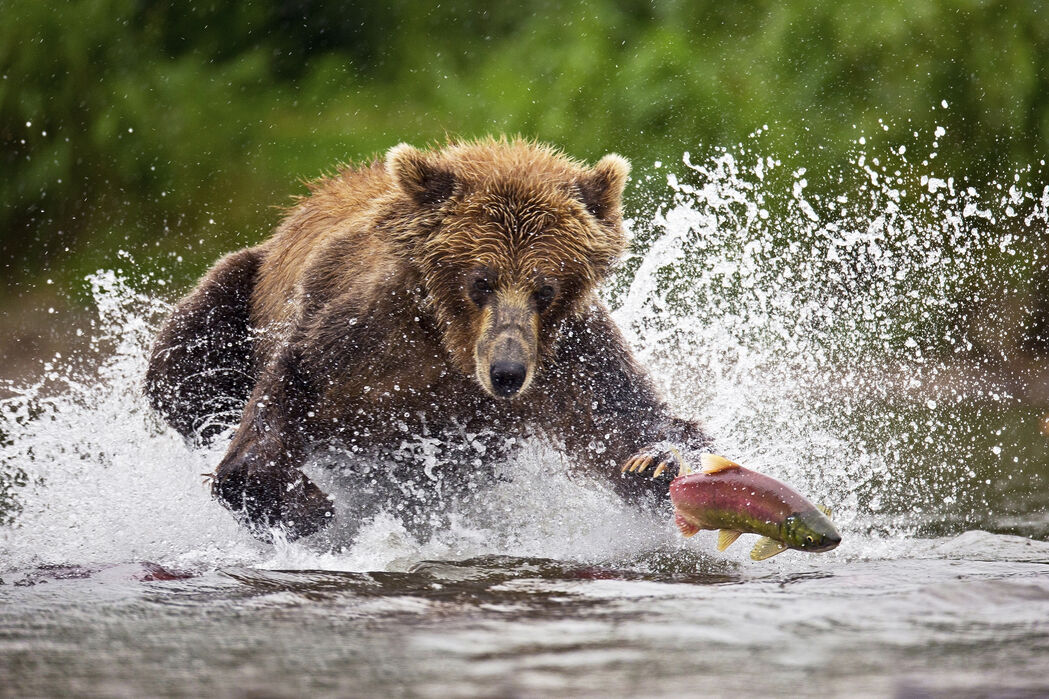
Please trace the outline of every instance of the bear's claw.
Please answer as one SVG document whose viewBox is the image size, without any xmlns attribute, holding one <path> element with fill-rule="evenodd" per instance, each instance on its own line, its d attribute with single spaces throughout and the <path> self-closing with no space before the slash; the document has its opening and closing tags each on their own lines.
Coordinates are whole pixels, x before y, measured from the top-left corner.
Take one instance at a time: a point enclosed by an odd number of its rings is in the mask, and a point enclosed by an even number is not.
<svg viewBox="0 0 1049 699">
<path fill-rule="evenodd" d="M 646 449 L 631 457 L 625 462 L 621 469 L 621 473 L 644 473 L 651 465 L 656 464 L 652 472 L 651 479 L 658 479 L 666 470 L 672 466 L 676 467 L 675 474 L 680 473 L 682 465 L 681 457 L 677 449 L 653 447 Z"/>
</svg>

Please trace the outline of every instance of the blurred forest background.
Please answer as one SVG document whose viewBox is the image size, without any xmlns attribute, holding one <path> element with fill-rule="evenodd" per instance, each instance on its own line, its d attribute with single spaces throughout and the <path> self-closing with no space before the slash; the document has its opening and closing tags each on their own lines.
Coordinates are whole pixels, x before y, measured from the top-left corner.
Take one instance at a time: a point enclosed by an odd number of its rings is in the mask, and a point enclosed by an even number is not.
<svg viewBox="0 0 1049 699">
<path fill-rule="evenodd" d="M 952 146 L 941 148 L 937 168 L 978 185 L 1025 167 L 1040 192 L 1049 139 L 1049 8 L 1043 0 L 936 0 L 889 2 L 799 0 L 743 3 L 708 0 L 491 3 L 453 0 L 430 8 L 413 0 L 357 3 L 313 0 L 239 2 L 128 0 L 0 1 L 0 329 L 0 357 L 47 346 L 39 314 L 83 303 L 83 276 L 97 269 L 133 266 L 181 291 L 222 253 L 265 237 L 302 183 L 342 162 L 368 158 L 403 140 L 419 145 L 451 135 L 518 133 L 557 144 L 588 161 L 617 150 L 636 164 L 628 206 L 644 207 L 643 184 L 655 161 L 678 163 L 683 152 L 736 144 L 767 124 L 763 142 L 770 155 L 802 153 L 806 167 L 832 169 L 846 162 L 860 134 L 881 133 L 880 123 L 900 126 L 882 136 L 887 152 L 895 137 L 910 144 L 912 132 L 947 128 Z M 1021 231 L 1038 247 L 1045 231 Z"/>
</svg>

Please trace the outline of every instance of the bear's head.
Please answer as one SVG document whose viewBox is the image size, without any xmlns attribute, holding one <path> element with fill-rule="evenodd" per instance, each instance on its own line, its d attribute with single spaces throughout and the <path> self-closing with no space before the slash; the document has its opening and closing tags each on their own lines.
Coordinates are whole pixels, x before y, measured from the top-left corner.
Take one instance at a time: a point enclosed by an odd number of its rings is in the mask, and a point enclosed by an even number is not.
<svg viewBox="0 0 1049 699">
<path fill-rule="evenodd" d="M 563 320 L 593 302 L 592 291 L 605 278 L 626 244 L 621 215 L 621 196 L 630 165 L 618 155 L 608 155 L 588 168 L 551 148 L 524 140 L 490 140 L 454 143 L 436 151 L 422 151 L 402 143 L 387 153 L 386 170 L 399 189 L 388 225 L 403 255 L 418 272 L 426 303 L 435 315 L 444 345 L 456 366 L 476 379 L 492 397 L 510 398 L 524 393 L 553 350 Z"/>
</svg>

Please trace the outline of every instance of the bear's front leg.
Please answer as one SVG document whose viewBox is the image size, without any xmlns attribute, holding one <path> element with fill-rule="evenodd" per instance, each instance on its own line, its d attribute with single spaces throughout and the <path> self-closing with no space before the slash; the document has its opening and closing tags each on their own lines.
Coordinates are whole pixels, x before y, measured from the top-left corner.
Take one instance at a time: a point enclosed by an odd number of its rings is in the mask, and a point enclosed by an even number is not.
<svg viewBox="0 0 1049 699">
<path fill-rule="evenodd" d="M 314 533 L 331 522 L 335 512 L 331 500 L 297 468 L 288 464 L 287 455 L 277 446 L 265 440 L 247 440 L 233 445 L 217 469 L 212 484 L 212 493 L 260 540 L 269 541 L 272 537 L 271 530 L 275 527 L 283 528 L 289 539 L 293 540 Z"/>
<path fill-rule="evenodd" d="M 682 467 L 698 460 L 701 452 L 710 450 L 710 441 L 697 423 L 663 414 L 663 416 L 645 423 L 645 427 L 640 436 L 643 446 L 628 451 L 630 455 L 620 462 L 619 471 L 626 490 L 639 490 L 657 492 L 661 497 L 666 494 L 672 480 L 682 473 Z"/>
<path fill-rule="evenodd" d="M 646 476 L 653 480 L 663 478 L 669 481 L 678 475 L 686 461 L 697 458 L 698 453 L 708 450 L 710 442 L 696 423 L 667 415 L 649 422 L 646 436 L 649 442 L 634 451 L 621 463 L 620 470 L 621 474 L 634 474 Z"/>
<path fill-rule="evenodd" d="M 638 429 L 631 437 L 611 446 L 611 455 L 618 467 L 617 490 L 632 497 L 644 494 L 655 495 L 658 500 L 667 502 L 670 482 L 682 472 L 682 467 L 698 460 L 699 454 L 710 449 L 710 441 L 696 423 L 665 414 L 659 415 L 663 407 L 658 404 L 651 406 L 658 416 L 653 419 L 634 422 Z"/>
<path fill-rule="evenodd" d="M 271 541 L 273 527 L 281 527 L 292 540 L 314 533 L 332 521 L 334 510 L 331 499 L 306 477 L 299 469 L 308 444 L 303 417 L 308 394 L 295 366 L 286 358 L 274 363 L 256 387 L 244 411 L 242 420 L 226 454 L 216 470 L 212 484 L 212 492 L 258 539 Z"/>
<path fill-rule="evenodd" d="M 602 307 L 595 306 L 587 313 L 566 322 L 546 389 L 551 401 L 543 416 L 547 430 L 559 437 L 578 460 L 589 462 L 612 478 L 616 490 L 629 499 L 669 504 L 669 483 L 679 474 L 683 461 L 690 462 L 709 449 L 710 441 L 696 422 L 674 416 L 655 389 L 643 368 L 637 364 L 617 328 Z"/>
</svg>

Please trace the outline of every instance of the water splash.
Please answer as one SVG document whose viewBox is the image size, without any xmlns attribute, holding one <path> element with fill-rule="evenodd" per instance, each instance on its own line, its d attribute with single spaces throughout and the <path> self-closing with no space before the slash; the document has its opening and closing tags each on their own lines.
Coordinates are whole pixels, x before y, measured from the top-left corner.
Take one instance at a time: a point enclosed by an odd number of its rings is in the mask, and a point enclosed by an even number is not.
<svg viewBox="0 0 1049 699">
<path fill-rule="evenodd" d="M 13 526 L 0 529 L 0 560 L 22 567 L 43 563 L 85 563 L 151 559 L 192 565 L 217 553 L 235 560 L 251 554 L 252 544 L 210 500 L 199 476 L 218 455 L 190 450 L 177 435 L 161 426 L 142 397 L 141 384 L 151 337 L 167 307 L 133 290 L 113 272 L 101 272 L 88 279 L 97 308 L 97 319 L 91 323 L 88 354 L 103 358 L 95 369 L 85 371 L 76 359 L 58 357 L 44 364 L 42 378 L 28 385 L 9 384 L 13 396 L 0 401 L 7 441 L 0 453 L 0 471 L 9 475 L 15 468 L 25 473 L 26 484 L 16 491 L 18 509 Z"/>
<path fill-rule="evenodd" d="M 1028 245 L 1021 231 L 1049 222 L 1049 189 L 1035 196 L 1021 179 L 991 187 L 991 197 L 933 173 L 929 160 L 911 162 L 902 147 L 872 158 L 860 140 L 850 169 L 822 175 L 820 190 L 844 193 L 813 195 L 804 168 L 761 154 L 760 132 L 751 143 L 715 152 L 697 162 L 687 152 L 652 213 L 632 220 L 636 248 L 608 293 L 618 321 L 676 409 L 705 423 L 722 452 L 834 506 L 850 540 L 835 555 L 883 555 L 885 547 L 867 534 L 899 537 L 918 530 L 931 513 L 964 529 L 977 508 L 988 461 L 985 444 L 951 416 L 976 398 L 1001 402 L 1009 397 L 980 377 L 980 357 L 963 365 L 977 368 L 959 381 L 954 357 L 972 359 L 976 343 L 966 311 L 1003 288 L 1014 291 L 1042 265 L 1040 251 Z M 686 547 L 666 524 L 628 510 L 596 482 L 574 480 L 554 467 L 561 457 L 546 446 L 534 443 L 504 469 L 508 478 L 494 487 L 484 505 L 453 512 L 450 527 L 422 540 L 405 529 L 396 512 L 379 511 L 352 534 L 336 529 L 309 542 L 266 546 L 254 542 L 209 495 L 200 474 L 212 471 L 224 447 L 193 451 L 151 414 L 140 391 L 149 342 L 168 306 L 133 290 L 119 275 L 102 271 L 88 279 L 98 310 L 88 353 L 98 366 L 85 371 L 83 357 L 57 357 L 43 365 L 42 379 L 29 383 L 9 382 L 0 410 L 0 510 L 13 522 L 0 527 L 0 560 L 14 569 L 49 563 L 149 560 L 186 568 L 232 565 L 353 570 L 406 569 L 419 560 L 502 554 L 647 565 L 645 551 Z M 352 483 L 339 500 L 345 520 L 351 518 Z M 323 487 L 340 489 L 336 476 L 314 471 Z M 701 534 L 698 547 L 712 548 Z"/>
<path fill-rule="evenodd" d="M 807 170 L 760 153 L 760 131 L 749 145 L 717 150 L 698 164 L 685 152 L 682 172 L 667 174 L 671 200 L 636 222 L 635 256 L 614 291 L 617 321 L 631 330 L 644 364 L 652 367 L 674 405 L 708 425 L 721 449 L 737 460 L 801 486 L 833 504 L 846 519 L 886 512 L 920 515 L 936 510 L 958 523 L 986 507 L 987 472 L 1001 469 L 1002 447 L 975 436 L 972 421 L 958 416 L 977 402 L 988 412 L 976 428 L 989 428 L 1014 401 L 1008 387 L 995 384 L 994 371 L 1031 322 L 1031 285 L 1046 269 L 1037 235 L 1049 221 L 1049 187 L 1032 195 L 1031 172 L 1010 175 L 1007 186 L 992 181 L 987 194 L 935 175 L 932 166 L 945 131 L 937 127 L 925 159 L 911 163 L 904 145 L 871 157 L 862 137 L 847 169 L 822 175 L 818 194 L 810 194 Z M 908 530 L 928 517 L 900 519 L 897 529 Z"/>
</svg>

